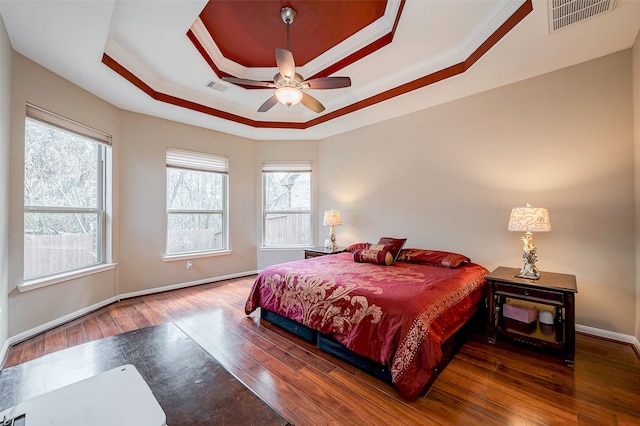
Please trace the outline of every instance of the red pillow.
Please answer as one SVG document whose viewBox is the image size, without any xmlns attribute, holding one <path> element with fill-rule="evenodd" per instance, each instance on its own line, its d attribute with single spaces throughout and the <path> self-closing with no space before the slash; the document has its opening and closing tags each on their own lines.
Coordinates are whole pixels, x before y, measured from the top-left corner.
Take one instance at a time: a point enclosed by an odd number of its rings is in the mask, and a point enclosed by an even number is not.
<svg viewBox="0 0 640 426">
<path fill-rule="evenodd" d="M 367 249 L 369 248 L 371 244 L 369 243 L 356 243 L 349 246 L 344 250 L 352 253 L 359 249 Z"/>
<path fill-rule="evenodd" d="M 354 261 L 360 263 L 370 263 L 389 266 L 393 263 L 393 256 L 389 250 L 356 249 L 353 254 Z"/>
<path fill-rule="evenodd" d="M 441 251 L 409 248 L 401 251 L 396 261 L 401 261 L 415 263 L 419 263 L 433 266 L 449 268 L 456 268 L 464 263 L 470 262 L 470 259 L 466 256 L 456 253 Z"/>
<path fill-rule="evenodd" d="M 399 254 L 407 239 L 406 238 L 402 239 L 392 238 L 388 237 L 384 237 L 379 240 L 378 244 L 393 244 L 391 251 L 394 261 L 396 261 Z"/>
</svg>

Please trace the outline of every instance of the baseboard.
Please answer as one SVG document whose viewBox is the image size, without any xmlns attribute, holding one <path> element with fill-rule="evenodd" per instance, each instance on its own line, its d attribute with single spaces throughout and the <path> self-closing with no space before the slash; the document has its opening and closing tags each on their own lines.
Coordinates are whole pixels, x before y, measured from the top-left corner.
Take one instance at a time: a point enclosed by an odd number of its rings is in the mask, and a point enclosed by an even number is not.
<svg viewBox="0 0 640 426">
<path fill-rule="evenodd" d="M 634 336 L 624 334 L 596 328 L 577 324 L 576 327 L 576 332 L 587 334 L 615 341 L 631 344 L 636 352 L 640 359 L 640 341 Z"/>
<path fill-rule="evenodd" d="M 23 341 L 92 312 L 119 300 L 184 288 L 204 284 L 248 276 L 255 275 L 258 271 L 248 271 L 244 272 L 183 283 L 140 291 L 121 294 L 90 306 L 71 313 L 8 338 L 4 343 L 0 352 L 0 371 L 5 364 L 9 349 L 13 345 Z"/>
<path fill-rule="evenodd" d="M 12 345 L 28 339 L 46 331 L 66 323 L 110 304 L 116 301 L 117 297 L 112 297 L 108 299 L 66 315 L 38 326 L 26 331 L 10 337 L 5 343 L 6 348 Z M 2 350 L 6 350 L 4 346 Z"/>
<path fill-rule="evenodd" d="M 233 274 L 212 278 L 203 279 L 194 281 L 176 284 L 167 286 L 134 292 L 120 294 L 117 300 L 136 297 L 168 291 L 199 285 L 216 282 L 258 274 L 257 271 L 248 271 L 245 272 Z"/>
</svg>

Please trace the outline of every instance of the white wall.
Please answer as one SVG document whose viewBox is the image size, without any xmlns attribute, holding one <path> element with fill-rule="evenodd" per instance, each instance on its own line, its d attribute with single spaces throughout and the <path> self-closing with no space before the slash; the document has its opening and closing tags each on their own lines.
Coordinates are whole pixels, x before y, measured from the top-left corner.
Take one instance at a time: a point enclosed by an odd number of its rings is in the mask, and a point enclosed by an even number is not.
<svg viewBox="0 0 640 426">
<path fill-rule="evenodd" d="M 578 324 L 630 335 L 635 333 L 637 288 L 635 283 L 633 126 L 631 84 L 631 51 L 624 51 L 613 55 L 323 140 L 319 146 L 320 182 L 320 210 L 332 207 L 342 210 L 343 226 L 337 229 L 338 239 L 344 244 L 362 241 L 375 242 L 381 236 L 408 237 L 407 246 L 462 252 L 491 270 L 499 265 L 521 267 L 521 235 L 506 231 L 510 208 L 528 203 L 549 209 L 553 232 L 535 235 L 541 270 L 573 274 L 577 277 L 576 315 Z"/>
<path fill-rule="evenodd" d="M 10 123 L 10 110 L 12 63 L 12 51 L 2 17 L 0 15 L 0 349 L 4 345 L 8 337 L 8 271 L 9 267 L 8 252 L 8 240 L 9 222 L 8 218 L 9 208 L 9 175 L 10 135 L 9 131 Z"/>
</svg>

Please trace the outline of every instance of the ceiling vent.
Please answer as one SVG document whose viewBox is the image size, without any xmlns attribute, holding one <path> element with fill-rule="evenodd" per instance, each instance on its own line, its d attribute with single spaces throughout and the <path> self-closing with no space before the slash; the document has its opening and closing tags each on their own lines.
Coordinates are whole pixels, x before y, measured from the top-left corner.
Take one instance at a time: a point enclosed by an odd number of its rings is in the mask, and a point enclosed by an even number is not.
<svg viewBox="0 0 640 426">
<path fill-rule="evenodd" d="M 216 90 L 222 92 L 226 91 L 228 88 L 228 86 L 218 83 L 214 81 L 210 81 L 206 86 L 214 90 Z"/>
<path fill-rule="evenodd" d="M 549 24 L 550 32 L 553 32 L 597 15 L 611 11 L 615 8 L 616 0 L 548 0 L 549 20 Z"/>
</svg>

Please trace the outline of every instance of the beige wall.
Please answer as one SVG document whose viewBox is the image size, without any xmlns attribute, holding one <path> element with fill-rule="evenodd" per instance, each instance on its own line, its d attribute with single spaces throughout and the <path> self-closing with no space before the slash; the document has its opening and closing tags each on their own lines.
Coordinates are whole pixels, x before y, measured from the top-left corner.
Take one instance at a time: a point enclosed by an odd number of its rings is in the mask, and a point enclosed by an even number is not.
<svg viewBox="0 0 640 426">
<path fill-rule="evenodd" d="M 255 271 L 256 266 L 255 185 L 255 142 L 242 138 L 129 112 L 120 112 L 122 142 L 120 154 L 121 208 L 119 282 L 119 293 L 124 294 L 177 284 L 198 281 L 205 279 Z M 231 254 L 220 256 L 193 259 L 193 267 L 187 271 L 186 260 L 163 262 L 162 257 L 165 252 L 166 202 L 166 172 L 165 163 L 167 147 L 176 147 L 201 152 L 229 156 L 229 186 L 230 242 Z"/>
<path fill-rule="evenodd" d="M 260 141 L 257 145 L 257 156 L 255 165 L 256 175 L 255 185 L 257 189 L 256 194 L 256 225 L 257 229 L 256 242 L 259 248 L 257 263 L 258 271 L 274 264 L 303 258 L 303 249 L 266 249 L 260 248 L 262 241 L 262 181 L 261 170 L 263 161 L 312 161 L 312 182 L 313 200 L 317 200 L 318 188 L 318 141 Z M 314 214 L 313 230 L 317 229 L 319 217 Z M 313 237 L 315 245 L 317 244 L 318 238 L 317 232 Z M 312 205 L 314 211 L 316 206 Z"/>
<path fill-rule="evenodd" d="M 14 336 L 113 299 L 117 295 L 144 293 L 162 287 L 209 281 L 213 279 L 254 272 L 256 268 L 256 169 L 255 141 L 120 110 L 79 88 L 14 52 L 13 57 L 13 94 L 11 106 L 11 165 L 9 259 L 9 317 L 8 336 Z M 20 293 L 17 287 L 22 281 L 22 231 L 23 225 L 22 208 L 24 152 L 23 148 L 25 107 L 26 101 L 113 135 L 113 189 L 108 201 L 111 205 L 110 226 L 113 239 L 108 250 L 112 261 L 117 264 L 116 269 Z M 193 267 L 187 271 L 186 260 L 164 262 L 166 192 L 165 153 L 168 146 L 229 156 L 229 173 L 230 255 L 193 259 Z"/>
<path fill-rule="evenodd" d="M 39 289 L 20 293 L 17 288 L 23 278 L 23 207 L 24 137 L 25 106 L 28 102 L 112 135 L 113 147 L 114 169 L 118 169 L 117 154 L 119 142 L 118 109 L 54 74 L 24 57 L 14 52 L 13 57 L 10 131 L 11 135 L 10 172 L 9 239 L 9 336 L 15 335 L 103 301 L 115 296 L 116 270 L 111 270 Z M 113 260 L 117 262 L 117 212 L 118 188 L 116 179 L 112 201 L 113 219 L 109 224 L 115 236 L 113 248 L 114 252 Z"/>
<path fill-rule="evenodd" d="M 8 271 L 9 267 L 8 254 L 8 238 L 9 222 L 8 218 L 9 198 L 9 158 L 10 148 L 9 144 L 10 138 L 9 128 L 10 119 L 11 77 L 12 51 L 2 17 L 0 15 L 0 349 L 4 345 L 8 337 L 8 323 L 7 319 L 8 301 Z"/>
<path fill-rule="evenodd" d="M 630 335 L 635 333 L 637 291 L 634 261 L 634 185 L 631 52 L 625 51 L 613 55 L 323 140 L 319 146 L 320 182 L 320 210 L 331 207 L 342 210 L 343 226 L 337 229 L 339 244 L 363 241 L 375 242 L 381 236 L 408 237 L 407 246 L 463 252 L 490 270 L 500 265 L 521 267 L 520 235 L 506 231 L 510 208 L 528 203 L 549 209 L 553 232 L 535 235 L 541 270 L 575 274 L 578 282 L 576 314 L 578 324 Z"/>
<path fill-rule="evenodd" d="M 634 106 L 633 112 L 634 120 L 635 174 L 635 195 L 636 217 L 635 226 L 636 258 L 636 313 L 635 336 L 637 340 L 636 345 L 640 351 L 640 32 L 636 39 L 632 53 L 633 92 Z"/>
</svg>

